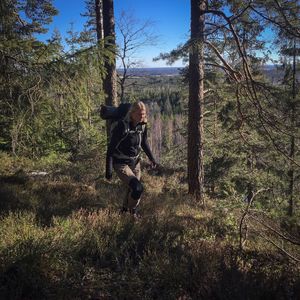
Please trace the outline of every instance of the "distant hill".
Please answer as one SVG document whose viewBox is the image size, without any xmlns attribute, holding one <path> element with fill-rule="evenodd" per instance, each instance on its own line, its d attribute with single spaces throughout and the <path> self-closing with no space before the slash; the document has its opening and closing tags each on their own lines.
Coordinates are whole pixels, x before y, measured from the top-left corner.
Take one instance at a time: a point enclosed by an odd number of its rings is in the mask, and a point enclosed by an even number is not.
<svg viewBox="0 0 300 300">
<path fill-rule="evenodd" d="M 163 67 L 159 68 L 133 68 L 128 70 L 128 74 L 132 76 L 138 77 L 159 76 L 176 76 L 180 75 L 180 71 L 184 68 L 176 67 Z M 282 70 L 278 69 L 278 66 L 274 65 L 266 65 L 263 67 L 263 71 L 268 78 L 269 78 L 271 82 L 276 83 L 277 83 L 282 80 L 284 74 Z M 121 73 L 122 69 L 118 69 L 118 72 Z M 300 79 L 300 74 L 298 74 L 298 78 Z"/>
<path fill-rule="evenodd" d="M 171 67 L 164 67 L 160 68 L 133 68 L 128 70 L 128 74 L 134 76 L 142 77 L 147 76 L 174 76 L 179 75 L 180 71 L 183 68 Z M 118 73 L 119 71 L 121 74 L 122 69 L 118 69 Z"/>
</svg>

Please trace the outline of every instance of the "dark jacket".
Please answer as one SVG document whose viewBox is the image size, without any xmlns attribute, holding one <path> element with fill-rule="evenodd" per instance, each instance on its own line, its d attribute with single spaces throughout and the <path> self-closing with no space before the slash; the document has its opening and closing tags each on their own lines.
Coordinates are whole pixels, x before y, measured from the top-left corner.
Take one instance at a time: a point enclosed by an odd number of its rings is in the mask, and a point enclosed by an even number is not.
<svg viewBox="0 0 300 300">
<path fill-rule="evenodd" d="M 155 160 L 150 149 L 147 139 L 147 125 L 145 124 L 139 123 L 135 126 L 130 122 L 126 120 L 120 120 L 117 124 L 112 131 L 111 137 L 107 152 L 106 167 L 106 177 L 110 179 L 112 172 L 112 167 L 113 163 L 121 164 L 125 164 L 132 165 L 136 163 L 142 150 L 144 151 L 151 162 L 155 163 Z"/>
</svg>

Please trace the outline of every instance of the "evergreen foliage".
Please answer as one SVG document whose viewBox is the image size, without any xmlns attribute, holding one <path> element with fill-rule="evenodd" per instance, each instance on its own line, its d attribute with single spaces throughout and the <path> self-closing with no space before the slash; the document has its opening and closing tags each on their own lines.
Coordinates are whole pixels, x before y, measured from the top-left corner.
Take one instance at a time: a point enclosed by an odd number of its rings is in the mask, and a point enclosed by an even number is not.
<svg viewBox="0 0 300 300">
<path fill-rule="evenodd" d="M 0 146 L 2 150 L 11 151 L 16 155 L 39 156 L 47 155 L 52 152 L 71 152 L 74 157 L 82 150 L 98 148 L 105 139 L 100 136 L 102 124 L 96 111 L 103 102 L 104 95 L 102 87 L 102 81 L 105 76 L 104 62 L 112 60 L 113 54 L 112 47 L 102 47 L 92 46 L 71 28 L 66 39 L 70 49 L 69 53 L 64 53 L 60 35 L 57 30 L 51 39 L 45 43 L 38 41 L 34 34 L 46 31 L 43 26 L 49 23 L 56 11 L 48 1 L 31 1 L 22 5 L 13 6 L 4 1 L 3 22 L 1 37 L 1 135 Z M 21 20 L 22 14 L 26 16 L 25 20 Z"/>
<path fill-rule="evenodd" d="M 187 166 L 188 83 L 191 77 L 187 68 L 182 69 L 179 76 L 138 76 L 127 78 L 123 102 L 144 101 L 148 108 L 149 144 L 161 166 L 154 170 L 147 169 L 147 162 L 141 161 L 144 167 L 145 197 L 142 201 L 143 219 L 134 223 L 129 217 L 118 214 L 122 189 L 115 179 L 109 183 L 103 179 L 106 144 L 106 128 L 97 110 L 106 101 L 102 83 L 108 73 L 106 67 L 115 59 L 115 49 L 109 37 L 97 41 L 94 2 L 86 1 L 88 22 L 82 32 L 75 32 L 72 27 L 63 39 L 57 30 L 48 41 L 41 42 L 38 38 L 57 13 L 50 0 L 2 0 L 0 6 L 0 292 L 0 299 L 85 299 L 89 298 L 142 299 L 252 299 L 264 298 L 297 299 L 300 292 L 299 265 L 300 197 L 299 40 L 299 1 L 209 1 L 205 34 L 204 123 L 204 189 L 207 206 L 205 211 L 187 195 Z M 270 57 L 269 45 L 260 38 L 266 25 L 272 29 L 275 39 L 271 46 L 279 55 L 277 67 L 267 69 L 266 63 Z M 187 42 L 171 52 L 162 54 L 156 59 L 166 59 L 170 64 L 180 58 L 187 62 L 191 42 Z M 68 44 L 68 53 L 63 44 Z"/>
</svg>

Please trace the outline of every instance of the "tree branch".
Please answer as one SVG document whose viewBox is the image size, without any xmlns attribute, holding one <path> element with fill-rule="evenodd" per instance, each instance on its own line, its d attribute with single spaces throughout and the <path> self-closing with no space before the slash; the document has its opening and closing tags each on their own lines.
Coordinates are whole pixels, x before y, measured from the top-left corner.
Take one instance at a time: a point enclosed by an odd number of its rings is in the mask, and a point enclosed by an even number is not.
<svg viewBox="0 0 300 300">
<path fill-rule="evenodd" d="M 250 9 L 252 10 L 261 17 L 267 21 L 279 27 L 284 30 L 292 36 L 294 36 L 300 38 L 300 30 L 296 28 L 289 23 L 284 25 L 276 21 L 275 20 L 268 17 L 261 12 L 257 10 L 257 9 L 252 6 L 254 5 L 250 5 Z M 284 26 L 287 25 L 289 26 Z"/>
<path fill-rule="evenodd" d="M 250 208 L 254 200 L 255 196 L 264 191 L 266 191 L 270 189 L 268 188 L 263 188 L 254 193 L 252 191 L 252 194 L 249 200 L 245 210 L 241 218 L 239 226 L 239 247 L 241 252 L 243 250 L 243 246 L 246 241 L 247 237 L 247 226 L 246 229 L 245 236 L 243 239 L 243 230 L 244 222 L 246 218 L 249 213 Z"/>
<path fill-rule="evenodd" d="M 271 231 L 277 235 L 281 238 L 295 245 L 300 245 L 300 241 L 294 240 L 293 240 L 277 230 L 270 226 L 266 224 L 257 218 L 255 217 L 251 214 L 248 216 L 257 222 Z"/>
<path fill-rule="evenodd" d="M 222 62 L 223 63 L 225 67 L 224 68 L 231 73 L 232 73 L 232 77 L 239 83 L 242 77 L 242 76 L 239 72 L 234 70 L 226 61 L 218 50 L 212 43 L 208 41 L 204 41 L 204 43 L 208 45 L 215 53 Z"/>
<path fill-rule="evenodd" d="M 260 233 L 259 232 L 259 236 L 265 240 L 270 243 L 283 253 L 293 260 L 299 263 L 300 263 L 300 259 L 299 259 L 295 257 L 289 253 L 284 249 L 268 238 Z"/>
</svg>

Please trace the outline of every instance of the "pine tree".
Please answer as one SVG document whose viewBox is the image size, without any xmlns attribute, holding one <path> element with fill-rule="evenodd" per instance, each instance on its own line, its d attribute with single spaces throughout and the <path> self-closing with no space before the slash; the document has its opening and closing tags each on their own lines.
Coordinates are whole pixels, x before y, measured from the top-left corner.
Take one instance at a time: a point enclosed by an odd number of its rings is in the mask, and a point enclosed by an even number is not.
<svg viewBox="0 0 300 300">
<path fill-rule="evenodd" d="M 191 0 L 191 41 L 192 45 L 190 49 L 189 68 L 189 110 L 188 133 L 188 173 L 189 193 L 195 196 L 197 200 L 203 201 L 204 174 L 203 153 L 204 135 L 203 126 L 204 82 L 204 27 L 205 17 L 204 12 L 206 8 L 206 1 L 196 0 Z"/>
<path fill-rule="evenodd" d="M 105 103 L 108 105 L 117 106 L 118 101 L 117 100 L 117 86 L 116 64 L 116 60 L 115 55 L 110 61 L 106 61 L 105 66 L 107 73 L 104 82 L 104 89 L 106 96 L 107 94 Z M 103 0 L 103 24 L 104 38 L 109 38 L 109 42 L 115 50 L 116 45 L 115 38 L 115 28 L 114 11 L 113 0 Z"/>
<path fill-rule="evenodd" d="M 39 73 L 42 65 L 48 61 L 48 51 L 50 48 L 44 43 L 37 40 L 36 34 L 45 33 L 47 30 L 45 26 L 51 22 L 53 16 L 57 14 L 57 10 L 53 6 L 51 0 L 17 1 L 2 0 L 0 14 L 1 19 L 0 34 L 1 39 L 0 48 L 0 67 L 1 71 L 0 75 L 1 115 L 1 149 L 10 150 L 16 155 L 20 149 L 24 148 L 25 139 L 28 135 L 24 135 L 25 126 L 30 132 L 34 132 L 33 121 L 36 114 L 35 105 L 38 98 L 38 91 L 40 87 L 41 77 Z"/>
</svg>

